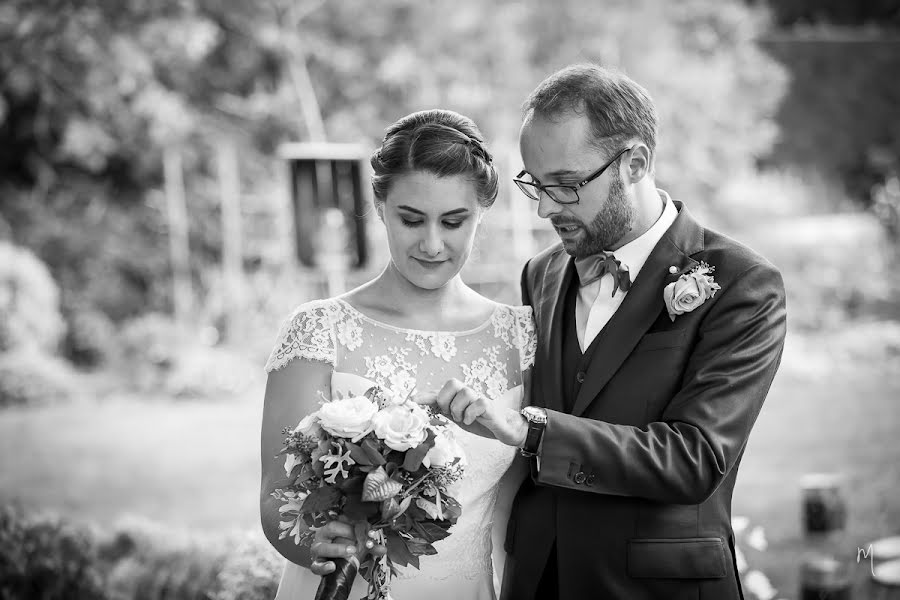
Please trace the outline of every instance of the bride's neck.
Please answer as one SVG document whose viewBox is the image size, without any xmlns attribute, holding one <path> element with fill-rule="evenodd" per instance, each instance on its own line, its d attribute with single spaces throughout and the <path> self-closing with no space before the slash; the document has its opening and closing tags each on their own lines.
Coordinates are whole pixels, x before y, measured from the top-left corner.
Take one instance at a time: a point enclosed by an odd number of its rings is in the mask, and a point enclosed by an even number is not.
<svg viewBox="0 0 900 600">
<path fill-rule="evenodd" d="M 371 291 L 376 293 L 385 307 L 392 307 L 394 311 L 407 315 L 425 314 L 435 311 L 440 311 L 446 307 L 458 306 L 465 295 L 467 289 L 458 274 L 439 289 L 425 289 L 414 285 L 397 270 L 393 263 L 389 263 L 382 273 L 372 283 Z"/>
</svg>

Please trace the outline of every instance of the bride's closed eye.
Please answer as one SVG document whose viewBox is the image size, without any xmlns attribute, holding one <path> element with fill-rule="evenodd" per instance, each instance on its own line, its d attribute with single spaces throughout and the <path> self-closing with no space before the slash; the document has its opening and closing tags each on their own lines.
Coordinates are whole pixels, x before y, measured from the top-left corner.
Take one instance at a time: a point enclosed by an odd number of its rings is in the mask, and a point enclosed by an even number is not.
<svg viewBox="0 0 900 600">
<path fill-rule="evenodd" d="M 449 229 L 455 229 L 459 228 L 463 224 L 465 220 L 460 220 L 444 221 L 442 222 L 443 226 Z M 420 220 L 413 220 L 401 217 L 401 221 L 405 226 L 410 227 L 417 227 L 423 224 L 424 221 Z"/>
</svg>

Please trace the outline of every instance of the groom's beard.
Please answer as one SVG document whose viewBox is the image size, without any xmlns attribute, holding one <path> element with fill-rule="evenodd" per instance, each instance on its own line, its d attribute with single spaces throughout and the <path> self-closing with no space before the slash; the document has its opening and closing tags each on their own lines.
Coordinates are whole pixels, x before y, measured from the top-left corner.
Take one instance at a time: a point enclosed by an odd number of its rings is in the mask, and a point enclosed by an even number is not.
<svg viewBox="0 0 900 600">
<path fill-rule="evenodd" d="M 619 172 L 614 170 L 608 197 L 600 211 L 589 224 L 584 225 L 583 230 L 584 235 L 578 240 L 572 253 L 575 259 L 598 254 L 603 251 L 611 249 L 614 245 L 632 230 L 635 218 L 635 208 L 625 194 L 624 187 Z"/>
</svg>

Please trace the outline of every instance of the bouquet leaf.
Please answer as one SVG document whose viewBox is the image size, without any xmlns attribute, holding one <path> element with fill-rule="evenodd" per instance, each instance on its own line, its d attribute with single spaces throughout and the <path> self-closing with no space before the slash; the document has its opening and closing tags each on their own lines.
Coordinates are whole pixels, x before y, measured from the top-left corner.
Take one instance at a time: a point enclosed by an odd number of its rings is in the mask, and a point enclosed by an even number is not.
<svg viewBox="0 0 900 600">
<path fill-rule="evenodd" d="M 429 555 L 434 555 L 438 553 L 432 544 L 417 538 L 416 538 L 406 541 L 407 546 L 412 554 L 416 556 Z"/>
<path fill-rule="evenodd" d="M 400 566 L 406 566 L 411 564 L 418 569 L 419 565 L 418 559 L 409 549 L 404 539 L 394 532 L 388 532 L 386 540 L 386 544 L 388 556 L 393 563 Z"/>
<path fill-rule="evenodd" d="M 425 457 L 429 450 L 435 446 L 435 435 L 433 431 L 429 430 L 426 439 L 416 447 L 407 451 L 403 464 L 403 468 L 410 473 L 414 473 L 420 468 Z"/>
<path fill-rule="evenodd" d="M 368 522 L 370 518 L 375 517 L 379 515 L 379 503 L 363 501 L 359 496 L 354 494 L 348 497 L 346 502 L 342 510 L 343 514 L 351 520 L 359 522 Z"/>
<path fill-rule="evenodd" d="M 312 490 L 303 502 L 301 509 L 303 513 L 313 513 L 322 512 L 332 508 L 335 505 L 342 495 L 339 489 L 335 487 L 326 486 Z"/>
<path fill-rule="evenodd" d="M 345 443 L 346 448 L 350 451 L 350 456 L 358 465 L 365 466 L 371 466 L 375 464 L 369 454 L 359 446 L 347 440 Z"/>
<path fill-rule="evenodd" d="M 383 465 L 387 462 L 379 450 L 377 442 L 369 438 L 365 438 L 362 442 L 361 446 L 369 459 L 371 465 L 379 466 Z"/>
</svg>

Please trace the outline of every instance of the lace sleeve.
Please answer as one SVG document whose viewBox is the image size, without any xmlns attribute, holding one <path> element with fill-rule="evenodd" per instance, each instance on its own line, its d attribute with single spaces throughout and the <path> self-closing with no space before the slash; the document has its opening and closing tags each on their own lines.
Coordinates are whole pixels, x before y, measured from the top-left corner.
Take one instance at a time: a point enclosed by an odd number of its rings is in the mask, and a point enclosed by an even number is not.
<svg viewBox="0 0 900 600">
<path fill-rule="evenodd" d="M 535 360 L 537 341 L 536 330 L 534 321 L 532 308 L 530 306 L 514 307 L 514 312 L 516 321 L 517 341 L 520 357 L 520 369 L 523 372 L 532 367 Z"/>
<path fill-rule="evenodd" d="M 287 320 L 283 323 L 275 346 L 265 366 L 266 373 L 282 368 L 292 360 L 298 358 L 335 363 L 335 316 L 334 307 L 326 301 L 314 301 L 299 306 Z"/>
</svg>

